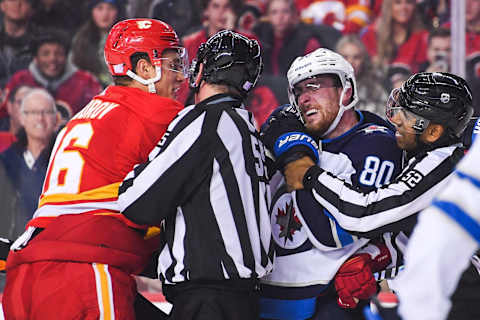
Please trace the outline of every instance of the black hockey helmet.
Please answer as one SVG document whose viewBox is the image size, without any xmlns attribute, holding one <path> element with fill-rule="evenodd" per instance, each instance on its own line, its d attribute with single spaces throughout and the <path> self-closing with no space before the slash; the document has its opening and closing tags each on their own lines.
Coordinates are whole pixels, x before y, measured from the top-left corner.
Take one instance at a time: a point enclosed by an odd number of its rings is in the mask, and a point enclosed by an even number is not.
<svg viewBox="0 0 480 320">
<path fill-rule="evenodd" d="M 467 125 L 473 113 L 472 102 L 472 92 L 465 80 L 460 77 L 450 73 L 438 72 L 430 73 L 425 72 L 412 75 L 408 80 L 404 82 L 400 89 L 397 102 L 403 108 L 431 122 L 443 125 L 449 134 L 457 138 L 461 136 Z"/>
<path fill-rule="evenodd" d="M 191 88 L 196 89 L 195 80 L 198 75 L 200 64 L 204 65 L 202 75 L 202 79 L 208 83 L 217 84 L 225 84 L 236 88 L 242 95 L 245 98 L 247 94 L 255 85 L 263 69 L 260 46 L 256 40 L 249 39 L 242 35 L 230 30 L 223 30 L 216 33 L 200 46 L 196 56 L 191 65 L 189 82 Z"/>
</svg>

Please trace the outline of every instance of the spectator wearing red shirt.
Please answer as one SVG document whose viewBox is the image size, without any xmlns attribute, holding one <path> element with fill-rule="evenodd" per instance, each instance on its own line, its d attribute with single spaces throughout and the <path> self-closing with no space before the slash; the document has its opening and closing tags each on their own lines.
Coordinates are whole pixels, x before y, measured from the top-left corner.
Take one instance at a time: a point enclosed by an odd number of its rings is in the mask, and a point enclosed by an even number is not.
<svg viewBox="0 0 480 320">
<path fill-rule="evenodd" d="M 243 0 L 201 0 L 200 3 L 202 9 L 204 20 L 203 24 L 198 31 L 185 35 L 182 39 L 182 43 L 187 51 L 190 62 L 195 57 L 200 44 L 204 43 L 210 37 L 221 30 L 233 30 L 235 27 L 237 16 L 243 5 Z M 178 100 L 183 104 L 188 104 L 193 101 L 189 98 L 189 91 L 187 83 L 185 82 L 178 95 Z M 240 32 L 242 34 L 250 38 L 254 38 L 253 35 Z"/>
<path fill-rule="evenodd" d="M 383 0 L 382 11 L 380 16 L 376 23 L 370 25 L 362 36 L 362 40 L 366 47 L 376 66 L 386 73 L 387 70 L 392 67 L 405 69 L 410 73 L 417 72 L 421 63 L 426 60 L 426 51 L 428 39 L 428 30 L 425 29 L 418 14 L 415 0 Z"/>
<path fill-rule="evenodd" d="M 86 71 L 80 70 L 67 59 L 69 48 L 69 41 L 66 35 L 62 31 L 56 30 L 45 30 L 36 38 L 33 44 L 33 50 L 34 58 L 27 69 L 21 70 L 15 73 L 5 87 L 7 91 L 7 95 L 10 90 L 20 84 L 24 84 L 34 87 L 42 87 L 48 90 L 56 100 L 56 103 L 62 106 L 69 111 L 70 116 L 74 115 L 88 103 L 92 97 L 101 92 L 102 88 L 99 82 L 93 75 Z"/>
</svg>

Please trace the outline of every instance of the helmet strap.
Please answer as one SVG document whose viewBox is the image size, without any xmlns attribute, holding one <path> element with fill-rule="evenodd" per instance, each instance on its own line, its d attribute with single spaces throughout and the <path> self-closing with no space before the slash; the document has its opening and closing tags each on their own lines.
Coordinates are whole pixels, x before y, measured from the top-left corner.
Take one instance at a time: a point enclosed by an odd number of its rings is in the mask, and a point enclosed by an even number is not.
<svg viewBox="0 0 480 320">
<path fill-rule="evenodd" d="M 152 93 L 156 93 L 155 84 L 155 83 L 161 79 L 162 74 L 161 69 L 159 66 L 155 66 L 156 76 L 152 78 L 149 79 L 145 79 L 139 76 L 130 70 L 127 70 L 126 74 L 131 78 L 139 82 L 144 85 L 148 86 L 148 92 Z"/>
<path fill-rule="evenodd" d="M 349 88 L 345 87 L 344 87 L 341 94 L 339 101 L 339 110 L 336 117 L 332 123 L 330 125 L 326 132 L 321 135 L 322 138 L 325 138 L 327 136 L 336 128 L 340 121 L 345 111 L 353 107 L 354 105 L 357 101 L 355 100 L 349 103 L 348 105 L 344 106 L 342 101 L 347 89 Z"/>
</svg>

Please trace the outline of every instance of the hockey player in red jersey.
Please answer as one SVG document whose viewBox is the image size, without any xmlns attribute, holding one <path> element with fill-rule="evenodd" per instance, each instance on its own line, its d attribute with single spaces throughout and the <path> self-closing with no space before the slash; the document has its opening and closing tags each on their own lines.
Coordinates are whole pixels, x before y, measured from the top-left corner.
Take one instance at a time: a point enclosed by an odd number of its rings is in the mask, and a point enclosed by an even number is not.
<svg viewBox="0 0 480 320">
<path fill-rule="evenodd" d="M 135 164 L 146 161 L 149 153 L 164 134 L 168 124 L 183 107 L 175 100 L 177 91 L 185 79 L 186 61 L 185 53 L 174 30 L 168 24 L 152 19 L 130 19 L 118 23 L 110 30 L 105 47 L 105 60 L 116 83 L 97 96 L 74 117 L 58 135 L 51 157 L 38 208 L 22 236 L 13 244 L 7 262 L 7 281 L 3 298 L 5 319 L 135 319 L 133 304 L 137 286 L 132 275 L 141 272 L 154 249 L 158 247 L 155 235 L 138 225 L 129 222 L 118 213 L 117 201 L 119 184 Z"/>
</svg>

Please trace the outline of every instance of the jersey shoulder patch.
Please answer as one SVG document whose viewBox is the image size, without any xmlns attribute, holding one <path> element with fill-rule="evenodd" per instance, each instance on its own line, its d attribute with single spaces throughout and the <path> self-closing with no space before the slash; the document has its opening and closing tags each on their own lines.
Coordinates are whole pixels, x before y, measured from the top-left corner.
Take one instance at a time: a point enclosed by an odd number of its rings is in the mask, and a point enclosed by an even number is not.
<svg viewBox="0 0 480 320">
<path fill-rule="evenodd" d="M 279 247 L 286 249 L 295 249 L 301 246 L 308 238 L 305 228 L 302 225 L 296 213 L 291 193 L 287 191 L 285 186 L 281 186 L 277 191 L 274 198 L 270 216 L 272 229 L 272 235 L 275 242 Z"/>
</svg>

